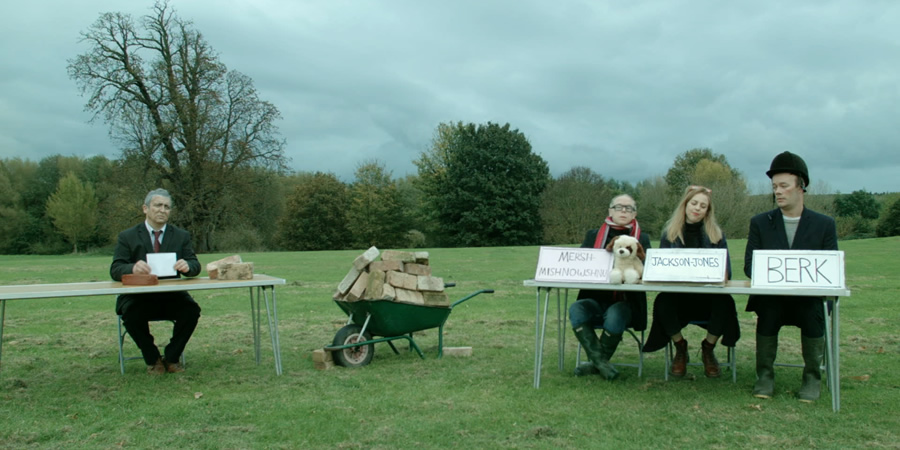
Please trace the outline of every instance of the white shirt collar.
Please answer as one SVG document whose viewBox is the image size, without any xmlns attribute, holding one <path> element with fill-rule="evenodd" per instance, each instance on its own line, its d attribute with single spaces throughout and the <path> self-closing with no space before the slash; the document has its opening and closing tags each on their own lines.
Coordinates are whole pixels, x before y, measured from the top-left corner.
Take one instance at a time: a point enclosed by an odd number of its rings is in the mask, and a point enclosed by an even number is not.
<svg viewBox="0 0 900 450">
<path fill-rule="evenodd" d="M 152 237 L 154 230 L 146 220 L 145 221 L 145 227 L 147 228 L 148 232 Z M 165 233 L 166 225 L 164 225 L 161 229 L 163 236 Z"/>
</svg>

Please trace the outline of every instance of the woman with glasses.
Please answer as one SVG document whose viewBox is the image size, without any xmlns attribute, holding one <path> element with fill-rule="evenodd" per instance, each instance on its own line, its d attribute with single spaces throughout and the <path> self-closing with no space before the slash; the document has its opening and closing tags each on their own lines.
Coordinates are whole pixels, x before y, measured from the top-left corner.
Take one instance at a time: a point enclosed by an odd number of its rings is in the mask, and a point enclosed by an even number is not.
<svg viewBox="0 0 900 450">
<path fill-rule="evenodd" d="M 616 378 L 619 374 L 609 361 L 622 339 L 622 336 L 628 326 L 639 331 L 646 329 L 646 292 L 622 292 L 591 290 L 580 290 L 576 301 L 569 308 L 570 321 L 575 335 L 587 354 L 590 362 L 579 365 L 575 370 L 575 376 L 598 374 L 609 380 Z M 638 239 L 645 248 L 650 248 L 650 241 L 646 234 L 642 235 L 638 223 L 635 218 L 637 213 L 635 200 L 630 195 L 619 195 L 611 201 L 607 218 L 599 228 L 588 231 L 582 244 L 581 248 L 604 248 L 614 237 L 627 234 Z M 596 336 L 595 328 L 603 328 L 601 339 Z"/>
<path fill-rule="evenodd" d="M 688 359 L 688 344 L 681 331 L 690 321 L 704 321 L 707 333 L 701 344 L 701 352 L 705 375 L 714 378 L 720 376 L 720 368 L 714 353 L 715 346 L 721 336 L 723 345 L 733 347 L 740 336 L 740 332 L 734 300 L 729 294 L 659 293 L 654 302 L 650 334 L 643 349 L 647 353 L 663 348 L 670 338 L 676 348 L 670 374 L 677 377 L 685 376 Z M 726 238 L 715 218 L 711 189 L 700 186 L 689 186 L 665 227 L 660 240 L 660 248 L 723 248 L 727 250 Z M 726 273 L 727 279 L 731 278 L 730 260 L 726 257 L 727 264 Z"/>
</svg>

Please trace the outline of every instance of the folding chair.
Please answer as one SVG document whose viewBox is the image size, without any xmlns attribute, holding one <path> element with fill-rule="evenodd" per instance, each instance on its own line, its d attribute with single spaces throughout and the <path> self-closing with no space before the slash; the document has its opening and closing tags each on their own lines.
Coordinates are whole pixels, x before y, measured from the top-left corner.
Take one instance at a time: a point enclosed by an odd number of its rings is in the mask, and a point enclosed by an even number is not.
<svg viewBox="0 0 900 450">
<path fill-rule="evenodd" d="M 638 376 L 642 377 L 643 361 L 643 352 L 642 350 L 644 342 L 644 330 L 641 330 L 640 334 L 640 338 L 638 338 L 634 331 L 630 328 L 626 329 L 626 330 L 634 340 L 637 346 L 639 357 L 638 363 L 632 363 L 610 362 L 613 366 L 622 367 L 636 367 L 638 370 Z M 581 364 L 582 345 L 579 341 L 576 359 L 576 367 Z M 594 328 L 598 330 L 602 328 Z"/>
<path fill-rule="evenodd" d="M 117 316 L 118 329 L 119 359 L 120 371 L 123 376 L 125 373 L 125 361 L 132 360 L 143 359 L 142 356 L 125 357 L 124 355 L 123 346 L 125 338 L 128 333 L 123 326 L 122 321 L 122 315 Z M 180 359 L 181 366 L 185 366 L 185 356 L 183 352 Z M 174 324 L 174 321 L 165 319 L 158 319 L 156 320 L 151 320 L 150 322 L 168 321 Z"/>
<path fill-rule="evenodd" d="M 729 369 L 732 375 L 732 379 L 733 383 L 736 383 L 736 347 L 727 347 L 726 363 L 719 363 L 720 368 L 725 368 Z M 664 379 L 668 381 L 673 359 L 674 359 L 674 351 L 671 339 L 667 342 L 665 356 L 665 374 Z M 691 321 L 688 325 L 696 325 L 705 329 L 708 325 L 708 321 Z M 689 362 L 687 366 L 703 366 L 702 362 Z"/>
</svg>

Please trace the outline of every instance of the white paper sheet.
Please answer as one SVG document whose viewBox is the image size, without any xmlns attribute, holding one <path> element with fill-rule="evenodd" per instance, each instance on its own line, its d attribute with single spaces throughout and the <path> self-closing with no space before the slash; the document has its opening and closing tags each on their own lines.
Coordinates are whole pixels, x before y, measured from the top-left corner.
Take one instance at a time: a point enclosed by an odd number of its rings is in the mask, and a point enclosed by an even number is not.
<svg viewBox="0 0 900 450">
<path fill-rule="evenodd" d="M 178 275 L 174 267 L 176 260 L 176 253 L 172 252 L 166 252 L 162 253 L 147 253 L 147 262 L 151 268 L 151 273 L 160 277 L 168 277 Z"/>
</svg>

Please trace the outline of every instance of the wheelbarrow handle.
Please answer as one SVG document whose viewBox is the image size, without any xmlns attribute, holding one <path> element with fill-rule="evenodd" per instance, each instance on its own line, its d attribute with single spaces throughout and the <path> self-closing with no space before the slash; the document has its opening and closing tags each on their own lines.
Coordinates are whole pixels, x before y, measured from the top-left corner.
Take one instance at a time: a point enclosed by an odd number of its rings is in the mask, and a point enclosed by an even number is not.
<svg viewBox="0 0 900 450">
<path fill-rule="evenodd" d="M 480 294 L 485 293 L 490 293 L 490 294 L 494 293 L 494 289 L 484 289 L 475 292 L 451 304 L 450 307 L 451 309 L 456 306 Z"/>
</svg>

